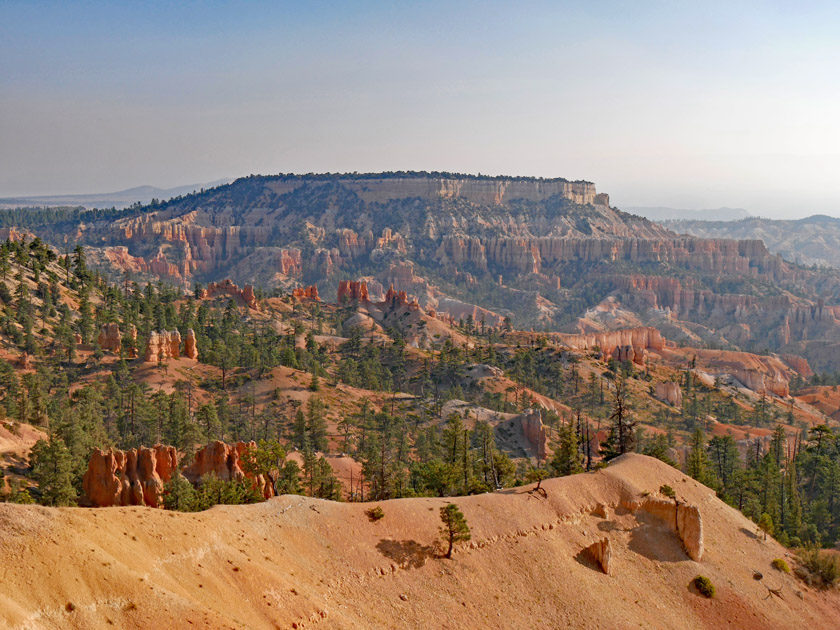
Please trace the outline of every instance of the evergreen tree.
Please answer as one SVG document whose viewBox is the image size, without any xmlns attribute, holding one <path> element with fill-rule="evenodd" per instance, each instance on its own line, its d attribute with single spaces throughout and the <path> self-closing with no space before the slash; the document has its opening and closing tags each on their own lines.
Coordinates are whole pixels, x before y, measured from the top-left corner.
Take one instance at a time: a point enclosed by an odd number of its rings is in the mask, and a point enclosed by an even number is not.
<svg viewBox="0 0 840 630">
<path fill-rule="evenodd" d="M 627 400 L 626 381 L 624 377 L 618 377 L 615 382 L 615 387 L 612 413 L 610 417 L 611 427 L 606 449 L 605 458 L 608 459 L 633 451 L 635 443 L 635 432 L 636 422 L 631 419 Z"/>
<path fill-rule="evenodd" d="M 75 501 L 77 494 L 73 484 L 73 457 L 60 437 L 52 436 L 47 440 L 41 439 L 31 448 L 30 461 L 32 468 L 32 475 L 38 484 L 41 504 L 49 506 L 65 506 L 70 505 Z"/>
<path fill-rule="evenodd" d="M 551 469 L 559 476 L 565 476 L 583 472 L 582 460 L 582 456 L 578 434 L 572 423 L 561 426 L 559 430 L 558 444 L 550 464 Z"/>
<path fill-rule="evenodd" d="M 702 483 L 707 485 L 711 485 L 711 479 L 708 470 L 709 464 L 706 450 L 705 437 L 701 428 L 699 426 L 694 429 L 689 448 L 689 452 L 686 461 L 686 473 L 693 478 Z"/>
<path fill-rule="evenodd" d="M 196 492 L 192 485 L 179 471 L 175 472 L 169 481 L 165 483 L 163 499 L 165 509 L 189 512 L 196 510 L 197 499 Z"/>
<path fill-rule="evenodd" d="M 451 503 L 440 509 L 440 516 L 443 523 L 441 530 L 441 534 L 444 541 L 448 546 L 445 557 L 450 559 L 455 544 L 467 541 L 471 539 L 470 529 L 463 514 L 458 508 L 456 504 Z"/>
</svg>

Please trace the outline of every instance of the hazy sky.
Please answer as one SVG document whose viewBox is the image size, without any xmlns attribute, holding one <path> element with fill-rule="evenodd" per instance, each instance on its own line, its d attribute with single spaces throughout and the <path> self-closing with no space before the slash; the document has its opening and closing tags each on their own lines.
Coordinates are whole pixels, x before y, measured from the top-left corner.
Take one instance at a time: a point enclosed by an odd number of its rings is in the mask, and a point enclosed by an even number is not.
<svg viewBox="0 0 840 630">
<path fill-rule="evenodd" d="M 840 3 L 798 2 L 430 2 L 48 2 L 0 0 L 0 196 L 113 191 L 143 184 L 167 187 L 255 173 L 418 169 L 591 179 L 619 206 L 740 207 L 770 217 L 840 212 Z"/>
</svg>

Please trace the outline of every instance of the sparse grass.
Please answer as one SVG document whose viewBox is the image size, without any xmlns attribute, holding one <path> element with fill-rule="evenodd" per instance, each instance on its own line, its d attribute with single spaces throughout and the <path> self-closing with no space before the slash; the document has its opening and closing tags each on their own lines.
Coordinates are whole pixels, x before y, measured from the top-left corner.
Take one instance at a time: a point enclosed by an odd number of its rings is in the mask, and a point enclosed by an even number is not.
<svg viewBox="0 0 840 630">
<path fill-rule="evenodd" d="M 715 588 L 710 579 L 702 575 L 698 575 L 693 579 L 693 584 L 700 594 L 708 598 L 713 598 L 715 594 Z"/>
<path fill-rule="evenodd" d="M 823 588 L 832 588 L 840 581 L 840 566 L 836 558 L 816 547 L 809 547 L 800 550 L 798 554 L 801 566 L 797 571 L 797 575 L 809 584 Z"/>
<path fill-rule="evenodd" d="M 377 522 L 383 518 L 384 518 L 384 512 L 380 506 L 376 506 L 369 509 L 365 512 L 371 522 Z"/>
<path fill-rule="evenodd" d="M 784 559 L 780 558 L 776 558 L 770 563 L 774 568 L 784 573 L 790 573 L 790 567 Z"/>
</svg>

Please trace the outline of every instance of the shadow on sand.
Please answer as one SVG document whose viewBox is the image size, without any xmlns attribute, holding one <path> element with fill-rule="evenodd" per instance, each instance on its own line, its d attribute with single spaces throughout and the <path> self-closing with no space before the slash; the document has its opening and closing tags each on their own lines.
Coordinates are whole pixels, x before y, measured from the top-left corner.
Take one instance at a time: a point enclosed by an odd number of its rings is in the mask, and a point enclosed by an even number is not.
<svg viewBox="0 0 840 630">
<path fill-rule="evenodd" d="M 400 541 L 394 540 L 382 539 L 376 546 L 379 552 L 399 565 L 404 568 L 417 568 L 422 567 L 429 558 L 434 556 L 435 552 L 435 546 L 426 546 L 412 540 L 406 540 Z"/>
</svg>

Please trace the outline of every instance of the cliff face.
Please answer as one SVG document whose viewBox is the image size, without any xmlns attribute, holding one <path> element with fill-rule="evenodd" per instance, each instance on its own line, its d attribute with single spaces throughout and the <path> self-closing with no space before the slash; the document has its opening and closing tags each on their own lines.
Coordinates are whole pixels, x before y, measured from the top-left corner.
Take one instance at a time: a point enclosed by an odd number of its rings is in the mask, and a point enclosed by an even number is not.
<svg viewBox="0 0 840 630">
<path fill-rule="evenodd" d="M 820 348 L 809 344 L 816 339 L 840 342 L 840 274 L 810 270 L 786 263 L 756 238 L 737 240 L 680 236 L 660 225 L 609 207 L 609 198 L 590 183 L 526 178 L 490 178 L 439 174 L 402 174 L 251 177 L 214 189 L 127 214 L 118 220 L 43 227 L 38 236 L 66 247 L 79 242 L 90 248 L 90 263 L 122 277 L 125 271 L 145 279 L 158 277 L 186 286 L 230 278 L 239 283 L 287 289 L 311 285 L 323 295 L 333 295 L 340 281 L 365 280 L 372 299 L 382 299 L 390 285 L 444 320 L 469 317 L 498 327 L 508 315 L 516 325 L 568 330 L 574 320 L 582 331 L 637 327 L 652 323 L 677 341 L 695 340 L 747 350 L 779 349 L 811 358 Z M 609 298 L 614 306 L 596 314 L 592 309 Z M 834 360 L 820 360 L 812 365 L 821 367 Z M 227 292 L 227 285 L 216 285 L 215 291 Z"/>
<path fill-rule="evenodd" d="M 570 182 L 562 180 L 524 180 L 504 178 L 480 179 L 449 177 L 396 177 L 384 178 L 346 179 L 341 183 L 367 203 L 380 203 L 396 199 L 411 198 L 426 200 L 461 198 L 478 205 L 501 205 L 515 199 L 522 199 L 530 201 L 543 201 L 555 196 L 560 196 L 581 205 L 594 204 L 598 201 L 601 205 L 608 205 L 608 197 L 597 195 L 595 185 L 589 182 Z M 275 194 L 282 195 L 292 192 L 307 184 L 306 180 L 270 182 L 268 186 Z"/>
</svg>

